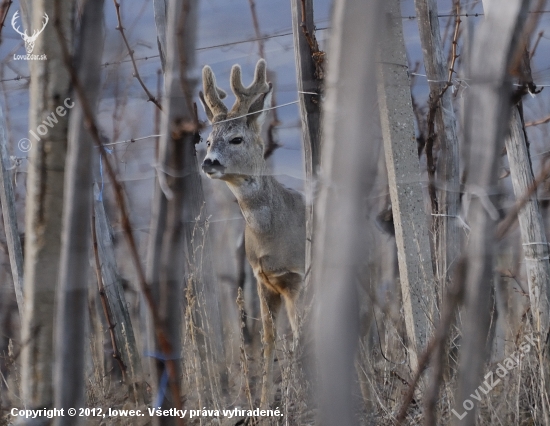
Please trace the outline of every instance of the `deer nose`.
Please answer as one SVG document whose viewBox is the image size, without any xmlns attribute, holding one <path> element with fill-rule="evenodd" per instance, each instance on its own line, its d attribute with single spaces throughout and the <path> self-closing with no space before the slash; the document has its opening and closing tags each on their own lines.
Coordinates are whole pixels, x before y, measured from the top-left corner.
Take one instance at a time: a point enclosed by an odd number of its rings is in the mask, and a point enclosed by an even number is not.
<svg viewBox="0 0 550 426">
<path fill-rule="evenodd" d="M 208 158 L 207 158 L 203 161 L 202 166 L 202 168 L 205 173 L 213 173 L 217 171 L 223 171 L 225 167 L 216 159 L 212 160 Z"/>
</svg>

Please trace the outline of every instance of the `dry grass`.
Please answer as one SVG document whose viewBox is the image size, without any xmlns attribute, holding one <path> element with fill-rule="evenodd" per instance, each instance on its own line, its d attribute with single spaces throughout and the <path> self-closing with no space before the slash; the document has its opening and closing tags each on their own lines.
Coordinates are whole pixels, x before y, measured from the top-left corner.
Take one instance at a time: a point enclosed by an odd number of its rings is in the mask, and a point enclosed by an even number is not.
<svg viewBox="0 0 550 426">
<path fill-rule="evenodd" d="M 245 344 L 241 328 L 234 324 L 226 324 L 227 370 L 229 374 L 229 386 L 224 396 L 220 390 L 205 396 L 207 389 L 219 389 L 219 378 L 214 367 L 201 368 L 200 349 L 196 338 L 205 332 L 198 328 L 192 317 L 199 299 L 193 294 L 194 284 L 189 280 L 186 292 L 185 323 L 181 366 L 185 408 L 192 409 L 205 407 L 223 409 L 241 408 L 246 409 L 258 407 L 262 368 L 261 345 Z M 386 313 L 377 308 L 375 321 L 360 342 L 357 360 L 357 386 L 355 390 L 360 424 L 393 425 L 413 374 L 409 367 L 406 346 L 401 319 L 386 309 Z M 479 392 L 480 399 L 477 425 L 543 425 L 543 398 L 547 395 L 541 388 L 539 356 L 539 348 L 533 347 L 507 375 L 487 394 Z M 266 421 L 270 425 L 314 425 L 315 412 L 304 366 L 308 359 L 305 349 L 310 343 L 306 337 L 294 351 L 292 347 L 292 335 L 286 327 L 285 319 L 281 317 L 277 345 L 275 375 L 276 396 L 273 406 L 281 409 L 283 417 Z M 135 389 L 120 382 L 117 366 L 106 354 L 102 344 L 108 338 L 106 329 L 94 329 L 89 341 L 90 356 L 87 374 L 87 406 L 108 409 L 146 409 L 136 396 Z M 18 351 L 11 342 L 8 353 L 4 354 L 6 367 L 2 377 L 2 424 L 10 424 L 13 420 L 9 414 L 9 408 L 22 406 L 18 396 L 20 378 Z M 449 355 L 437 407 L 441 424 L 450 424 L 457 371 L 456 350 L 451 350 Z M 422 382 L 409 409 L 406 424 L 415 425 L 423 423 L 423 395 Z M 253 424 L 242 416 L 229 419 L 198 418 L 187 421 L 189 425 L 224 425 Z M 121 425 L 149 425 L 150 418 L 145 418 L 88 419 L 88 424 Z M 523 315 L 521 326 L 513 341 L 508 344 L 506 351 L 519 351 L 520 345 L 531 331 L 527 315 Z M 245 302 L 240 292 L 234 308 L 241 309 Z M 495 371 L 501 359 L 486 366 L 486 372 Z M 451 335 L 454 342 L 460 342 L 458 328 Z M 147 387 L 148 398 L 153 402 L 156 397 Z M 505 353 L 506 358 L 513 353 Z"/>
<path fill-rule="evenodd" d="M 209 334 L 210 320 L 203 312 L 204 295 L 196 292 L 201 275 L 202 244 L 208 231 L 207 221 L 203 230 L 198 226 L 194 236 L 197 242 L 193 261 L 189 261 L 182 320 L 181 381 L 185 409 L 252 409 L 258 407 L 263 365 L 261 356 L 260 327 L 255 327 L 255 337 L 250 344 L 245 343 L 242 326 L 238 320 L 245 305 L 244 292 L 238 291 L 236 300 L 227 300 L 234 315 L 226 315 L 224 321 L 226 365 L 221 367 L 229 373 L 226 392 L 221 389 L 219 366 L 215 365 L 207 344 L 205 353 L 201 348 L 201 339 Z M 360 425 L 393 425 L 414 374 L 409 365 L 407 345 L 397 282 L 380 284 L 382 275 L 379 266 L 361 275 L 370 277 L 368 288 L 374 289 L 363 293 L 363 307 L 374 306 L 363 313 L 363 328 L 356 361 L 357 381 L 353 390 Z M 295 349 L 286 315 L 279 316 L 274 382 L 276 387 L 274 408 L 280 408 L 283 417 L 264 419 L 263 425 L 307 426 L 315 424 L 314 383 L 309 382 L 316 369 L 311 362 L 312 344 L 307 325 L 312 307 L 302 300 L 300 341 Z M 495 388 L 485 394 L 481 392 L 477 425 L 543 425 L 542 402 L 548 403 L 546 394 L 542 388 L 538 346 L 525 355 L 518 366 L 510 371 Z M 109 337 L 92 296 L 90 302 L 91 320 L 87 374 L 87 407 L 110 409 L 140 409 L 144 411 L 153 406 L 158 396 L 147 378 L 137 387 L 121 383 L 118 366 L 110 356 Z M 10 407 L 22 407 L 18 390 L 20 385 L 19 348 L 10 341 L 9 350 L 1 355 L 3 359 L 0 425 L 9 425 L 13 420 L 9 414 Z M 449 424 L 452 418 L 453 398 L 457 380 L 457 360 L 460 343 L 460 322 L 452 329 L 444 376 L 437 405 L 439 424 Z M 486 365 L 486 372 L 495 371 L 499 363 L 518 349 L 532 331 L 527 308 L 523 307 L 523 311 L 515 316 L 499 311 L 500 329 L 517 330 L 507 341 L 503 356 Z M 428 370 L 415 393 L 405 424 L 412 425 L 422 424 L 424 419 L 423 389 L 430 374 Z M 205 417 L 187 420 L 187 425 L 253 425 L 253 420 L 241 415 L 230 419 Z M 86 423 L 97 425 L 150 425 L 150 417 L 146 417 L 90 419 Z M 135 332 L 141 342 L 144 338 L 144 328 L 139 326 L 138 309 L 131 312 Z M 142 364 L 146 373 L 152 365 L 143 357 Z M 142 391 L 149 402 L 146 406 L 139 396 Z"/>
</svg>

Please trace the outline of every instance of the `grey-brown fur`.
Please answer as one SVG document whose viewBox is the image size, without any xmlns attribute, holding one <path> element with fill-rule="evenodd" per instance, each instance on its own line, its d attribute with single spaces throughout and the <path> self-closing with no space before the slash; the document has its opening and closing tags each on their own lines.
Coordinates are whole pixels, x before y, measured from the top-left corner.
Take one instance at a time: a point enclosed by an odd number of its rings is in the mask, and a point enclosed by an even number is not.
<svg viewBox="0 0 550 426">
<path fill-rule="evenodd" d="M 275 337 L 275 320 L 283 299 L 295 339 L 297 335 L 296 301 L 304 276 L 305 252 L 305 206 L 303 198 L 299 193 L 285 187 L 267 173 L 267 167 L 264 158 L 264 144 L 259 134 L 267 112 L 261 110 L 270 107 L 271 85 L 266 82 L 266 61 L 260 60 L 256 67 L 254 81 L 248 88 L 242 87 L 240 67 L 236 64 L 231 71 L 231 87 L 238 100 L 229 112 L 221 100 L 213 72 L 207 65 L 203 70 L 203 80 L 204 96 L 201 92 L 201 100 L 212 126 L 212 131 L 207 140 L 208 150 L 202 167 L 210 178 L 224 180 L 237 199 L 246 223 L 245 232 L 245 243 L 246 253 L 258 283 L 263 327 L 265 368 L 262 386 L 261 407 L 268 405 L 271 399 Z"/>
</svg>

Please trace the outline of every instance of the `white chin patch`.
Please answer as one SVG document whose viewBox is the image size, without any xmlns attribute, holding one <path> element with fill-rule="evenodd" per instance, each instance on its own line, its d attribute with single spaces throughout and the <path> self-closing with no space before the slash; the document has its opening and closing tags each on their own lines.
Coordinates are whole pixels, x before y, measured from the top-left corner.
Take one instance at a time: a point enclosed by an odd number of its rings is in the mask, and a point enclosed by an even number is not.
<svg viewBox="0 0 550 426">
<path fill-rule="evenodd" d="M 225 173 L 223 173 L 219 171 L 214 171 L 216 172 L 208 173 L 207 172 L 207 176 L 211 179 L 221 179 L 224 174 Z"/>
</svg>

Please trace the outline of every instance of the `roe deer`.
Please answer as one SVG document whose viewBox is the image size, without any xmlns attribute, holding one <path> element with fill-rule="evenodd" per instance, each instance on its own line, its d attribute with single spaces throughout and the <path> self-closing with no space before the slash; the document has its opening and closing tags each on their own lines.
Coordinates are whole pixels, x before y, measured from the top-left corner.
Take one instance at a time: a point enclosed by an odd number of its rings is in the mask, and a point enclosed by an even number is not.
<svg viewBox="0 0 550 426">
<path fill-rule="evenodd" d="M 271 397 L 275 341 L 275 321 L 283 298 L 295 341 L 297 336 L 296 300 L 304 277 L 305 259 L 305 204 L 302 196 L 296 191 L 286 188 L 273 177 L 269 175 L 264 157 L 264 144 L 259 133 L 270 105 L 272 90 L 271 84 L 266 82 L 266 65 L 264 60 L 259 60 L 256 66 L 254 80 L 250 86 L 244 88 L 241 78 L 241 69 L 237 64 L 232 67 L 230 80 L 231 88 L 237 99 L 229 112 L 222 100 L 226 93 L 218 88 L 212 69 L 208 66 L 203 67 L 203 83 L 204 93 L 199 94 L 208 118 L 212 125 L 212 131 L 207 140 L 207 154 L 201 167 L 209 178 L 224 180 L 236 198 L 245 220 L 245 250 L 258 284 L 263 330 L 265 368 L 263 374 L 261 398 L 261 407 L 270 404 Z"/>
</svg>

